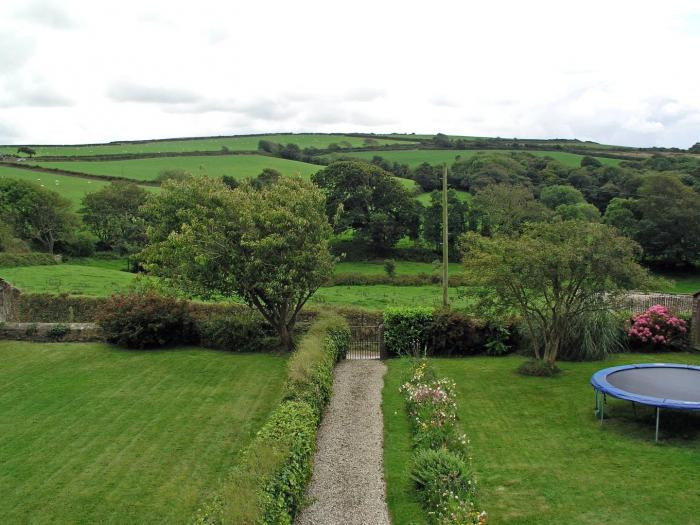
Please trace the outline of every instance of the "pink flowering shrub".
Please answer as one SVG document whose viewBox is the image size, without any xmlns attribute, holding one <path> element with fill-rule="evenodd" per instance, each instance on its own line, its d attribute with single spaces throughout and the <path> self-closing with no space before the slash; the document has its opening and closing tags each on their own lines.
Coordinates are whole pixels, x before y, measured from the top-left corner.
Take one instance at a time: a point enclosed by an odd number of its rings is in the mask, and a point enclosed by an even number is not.
<svg viewBox="0 0 700 525">
<path fill-rule="evenodd" d="M 488 521 L 486 513 L 478 509 L 476 488 L 476 480 L 471 471 L 471 457 L 469 453 L 469 442 L 464 434 L 460 432 L 457 423 L 457 408 L 455 400 L 455 383 L 447 378 L 436 378 L 425 360 L 413 368 L 412 377 L 399 388 L 405 399 L 407 409 L 413 428 L 415 450 L 412 477 L 431 524 L 436 525 L 450 525 L 454 524 L 483 525 Z"/>
<path fill-rule="evenodd" d="M 652 346 L 657 349 L 665 349 L 676 346 L 682 345 L 684 338 L 688 331 L 688 327 L 686 321 L 678 317 L 671 314 L 667 308 L 661 305 L 654 305 L 642 313 L 632 318 L 630 327 L 627 332 L 631 343 L 639 345 Z"/>
</svg>

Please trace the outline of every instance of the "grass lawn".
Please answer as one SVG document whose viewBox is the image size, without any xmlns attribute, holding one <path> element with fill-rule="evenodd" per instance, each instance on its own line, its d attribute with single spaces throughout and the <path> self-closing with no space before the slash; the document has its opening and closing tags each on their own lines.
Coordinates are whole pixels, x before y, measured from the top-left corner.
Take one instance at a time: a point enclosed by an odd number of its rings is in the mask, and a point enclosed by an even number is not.
<svg viewBox="0 0 700 525">
<path fill-rule="evenodd" d="M 0 277 L 26 293 L 66 293 L 75 295 L 106 296 L 122 291 L 126 291 L 136 278 L 136 274 L 103 267 L 67 264 L 4 268 L 0 268 Z"/>
<path fill-rule="evenodd" d="M 302 148 L 313 147 L 324 149 L 331 143 L 349 142 L 353 147 L 363 146 L 365 138 L 340 135 L 312 134 L 283 134 L 285 135 L 235 136 L 214 138 L 169 140 L 165 141 L 147 141 L 135 144 L 105 144 L 78 146 L 33 146 L 39 156 L 72 156 L 147 153 L 187 152 L 198 151 L 220 151 L 223 145 L 232 151 L 256 151 L 260 140 L 265 139 L 278 143 L 293 143 L 298 145 Z M 1 146 L 0 153 L 16 153 L 17 146 Z M 376 138 L 379 145 L 406 142 L 389 139 Z"/>
<path fill-rule="evenodd" d="M 184 170 L 194 175 L 206 175 L 216 177 L 227 175 L 240 179 L 257 176 L 264 168 L 273 168 L 286 175 L 298 175 L 306 179 L 323 167 L 317 165 L 273 157 L 258 155 L 232 155 L 230 156 L 210 156 L 166 157 L 124 160 L 100 161 L 84 161 L 40 162 L 40 166 L 79 172 L 100 176 L 115 176 L 128 178 L 140 181 L 154 181 L 161 171 L 171 169 L 177 169 Z"/>
<path fill-rule="evenodd" d="M 125 351 L 101 344 L 45 344 L 1 341 L 0 350 L 0 424 L 0 514 L 5 524 L 26 523 L 106 523 L 123 524 L 146 523 L 190 523 L 194 512 L 236 460 L 236 454 L 248 443 L 279 399 L 287 360 L 271 355 L 235 354 L 190 348 L 155 351 Z"/>
<path fill-rule="evenodd" d="M 416 198 L 422 205 L 426 207 L 430 206 L 431 202 L 432 202 L 431 197 L 431 192 L 426 192 L 419 194 Z M 471 202 L 472 196 L 469 192 L 461 190 L 454 190 L 457 194 L 458 198 L 464 201 Z"/>
<path fill-rule="evenodd" d="M 668 273 L 659 275 L 672 281 L 672 285 L 658 290 L 664 292 L 690 294 L 700 291 L 700 273 Z"/>
<path fill-rule="evenodd" d="M 309 301 L 314 304 L 351 305 L 371 309 L 383 309 L 389 306 L 426 306 L 431 307 L 440 305 L 442 300 L 442 292 L 441 287 L 436 285 L 410 286 L 378 285 L 363 285 L 359 286 L 337 286 L 320 288 Z M 451 303 L 458 307 L 465 300 L 457 298 L 457 288 L 450 288 Z"/>
<path fill-rule="evenodd" d="M 384 261 L 359 261 L 355 262 L 340 262 L 335 265 L 335 274 L 348 273 L 356 273 L 366 275 L 379 275 L 384 273 Z M 396 265 L 396 275 L 414 275 L 420 273 L 432 274 L 440 270 L 435 270 L 432 263 L 417 262 L 409 261 L 395 261 Z M 453 262 L 449 263 L 450 275 L 457 275 L 461 270 L 461 264 Z"/>
<path fill-rule="evenodd" d="M 440 376 L 449 376 L 457 382 L 459 415 L 473 446 L 474 465 L 479 479 L 483 506 L 490 513 L 489 522 L 496 524 L 600 524 L 633 525 L 650 523 L 700 524 L 700 416 L 661 412 L 661 445 L 654 444 L 654 411 L 645 407 L 638 407 L 639 418 L 635 419 L 631 403 L 610 399 L 606 411 L 608 417 L 601 428 L 593 413 L 593 392 L 588 380 L 594 371 L 605 367 L 628 363 L 661 361 L 700 364 L 700 354 L 622 354 L 603 362 L 581 363 L 559 363 L 564 373 L 553 379 L 522 377 L 513 372 L 523 357 L 491 358 L 433 359 L 432 363 Z M 396 387 L 409 362 L 391 360 L 384 405 L 390 407 L 394 397 L 399 397 Z M 410 497 L 399 487 L 406 486 L 405 474 L 398 470 L 394 473 L 397 496 L 389 501 L 399 513 Z M 386 419 L 404 417 L 385 410 Z M 405 430 L 393 421 L 393 427 L 399 435 Z"/>
<path fill-rule="evenodd" d="M 514 150 L 417 150 L 397 150 L 351 152 L 338 154 L 344 156 L 350 156 L 370 160 L 377 155 L 391 162 L 403 163 L 415 167 L 424 162 L 431 164 L 453 163 L 458 155 L 463 159 L 479 153 L 490 152 L 509 153 Z M 542 151 L 528 150 L 527 152 L 537 156 L 547 156 L 553 158 L 570 167 L 578 167 L 583 156 L 571 153 L 556 151 Z M 598 160 L 605 165 L 618 165 L 621 160 L 599 157 Z"/>
</svg>

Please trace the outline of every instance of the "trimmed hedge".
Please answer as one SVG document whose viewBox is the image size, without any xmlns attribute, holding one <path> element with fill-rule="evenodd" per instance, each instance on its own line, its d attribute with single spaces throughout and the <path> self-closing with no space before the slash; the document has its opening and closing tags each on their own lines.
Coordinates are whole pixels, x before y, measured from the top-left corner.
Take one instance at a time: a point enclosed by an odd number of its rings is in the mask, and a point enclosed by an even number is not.
<svg viewBox="0 0 700 525">
<path fill-rule="evenodd" d="M 306 487 L 311 478 L 313 457 L 316 443 L 316 434 L 323 410 L 331 396 L 334 364 L 346 354 L 350 336 L 348 322 L 338 316 L 320 316 L 301 340 L 296 351 L 290 359 L 283 401 L 242 454 L 241 459 L 222 486 L 196 514 L 195 524 L 291 525 L 303 502 Z"/>
<path fill-rule="evenodd" d="M 58 264 L 55 256 L 47 253 L 12 253 L 0 252 L 0 267 L 16 267 L 27 266 L 50 265 Z"/>
<path fill-rule="evenodd" d="M 93 322 L 97 319 L 99 311 L 107 302 L 107 298 L 83 296 L 75 296 L 64 294 L 57 295 L 47 294 L 27 294 L 23 293 L 18 296 L 17 322 Z"/>
<path fill-rule="evenodd" d="M 469 317 L 458 311 L 450 310 L 436 310 L 426 307 L 391 307 L 384 310 L 384 333 L 386 348 L 389 355 L 397 356 L 404 355 L 431 355 L 442 356 L 487 354 L 492 355 L 502 355 L 510 352 L 518 347 L 519 342 L 515 323 L 505 327 Z"/>
</svg>

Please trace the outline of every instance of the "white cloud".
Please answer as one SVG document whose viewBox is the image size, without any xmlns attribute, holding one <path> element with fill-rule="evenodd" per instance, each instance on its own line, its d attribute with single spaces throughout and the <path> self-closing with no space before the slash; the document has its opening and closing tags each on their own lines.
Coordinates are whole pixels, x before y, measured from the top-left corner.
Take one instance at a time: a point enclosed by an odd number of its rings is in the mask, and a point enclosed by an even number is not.
<svg viewBox="0 0 700 525">
<path fill-rule="evenodd" d="M 318 0 L 251 2 L 128 0 L 118 3 L 81 0 L 46 1 L 4 0 L 0 30 L 0 123 L 22 122 L 22 127 L 0 132 L 5 141 L 69 143 L 141 138 L 281 131 L 405 132 L 530 137 L 567 137 L 630 145 L 689 146 L 700 139 L 700 70 L 694 67 L 700 47 L 700 9 L 692 0 L 670 0 L 663 2 L 592 0 L 574 13 L 566 3 L 554 1 L 480 3 L 452 0 L 430 4 L 409 0 L 400 4 L 358 0 L 349 8 Z"/>
</svg>

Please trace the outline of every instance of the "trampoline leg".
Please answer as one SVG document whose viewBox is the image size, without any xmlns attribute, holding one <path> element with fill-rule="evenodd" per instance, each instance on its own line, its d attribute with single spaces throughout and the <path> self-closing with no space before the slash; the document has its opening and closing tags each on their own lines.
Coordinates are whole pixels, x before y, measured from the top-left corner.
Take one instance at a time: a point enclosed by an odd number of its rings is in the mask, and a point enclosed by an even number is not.
<svg viewBox="0 0 700 525">
<path fill-rule="evenodd" d="M 604 416 L 604 411 L 605 399 L 603 396 L 603 399 L 601 403 L 600 404 L 600 423 L 602 426 L 603 422 Z"/>
<path fill-rule="evenodd" d="M 656 409 L 656 425 L 655 442 L 658 443 L 659 425 L 659 419 L 660 409 L 658 406 Z"/>
</svg>

